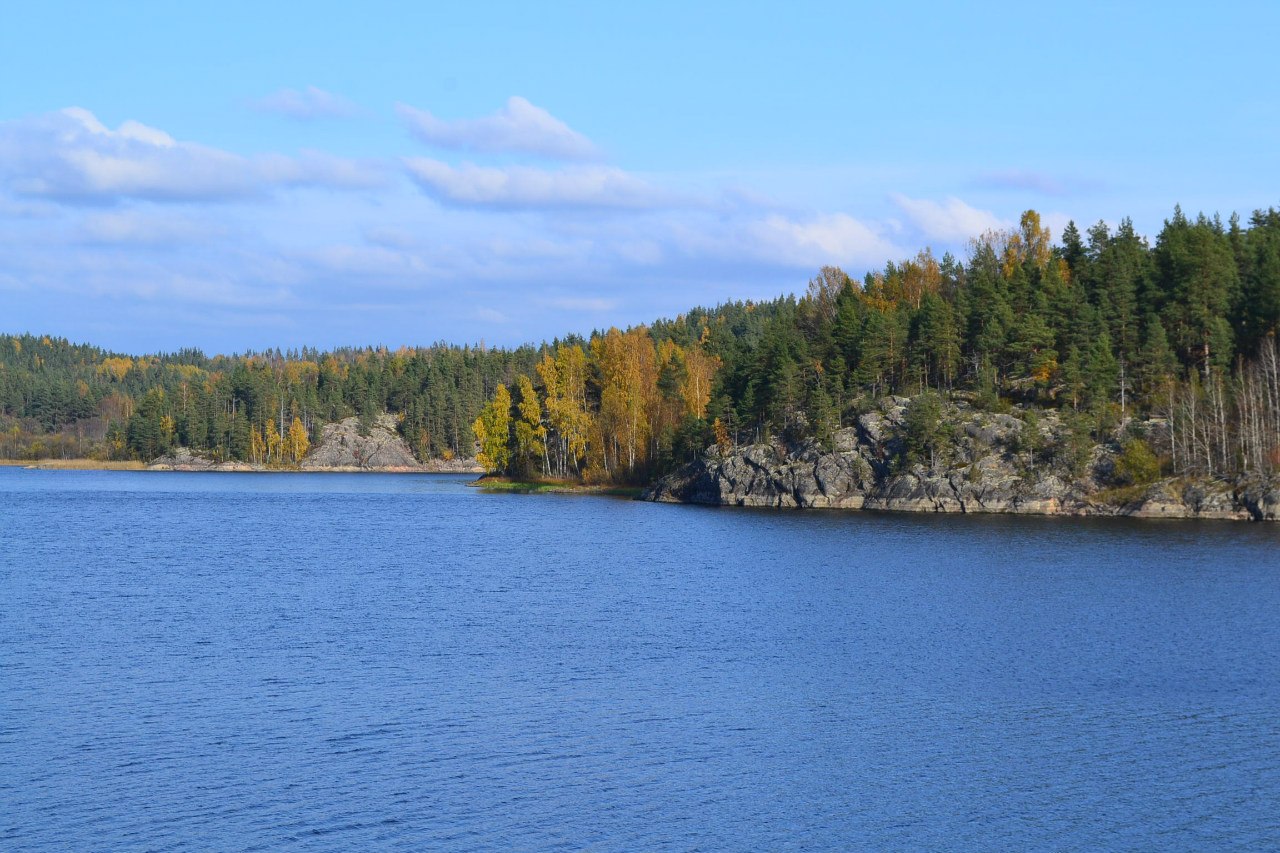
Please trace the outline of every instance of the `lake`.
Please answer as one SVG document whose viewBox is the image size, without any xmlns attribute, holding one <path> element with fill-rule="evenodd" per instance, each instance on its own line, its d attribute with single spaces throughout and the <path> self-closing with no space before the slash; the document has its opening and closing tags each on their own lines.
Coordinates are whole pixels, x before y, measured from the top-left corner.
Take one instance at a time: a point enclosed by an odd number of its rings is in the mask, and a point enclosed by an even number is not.
<svg viewBox="0 0 1280 853">
<path fill-rule="evenodd" d="M 749 510 L 658 505 L 602 496 L 485 494 L 448 475 L 238 474 L 0 470 L 0 846 L 3 850 L 858 850 L 1253 851 L 1280 848 L 1280 525 Z"/>
</svg>

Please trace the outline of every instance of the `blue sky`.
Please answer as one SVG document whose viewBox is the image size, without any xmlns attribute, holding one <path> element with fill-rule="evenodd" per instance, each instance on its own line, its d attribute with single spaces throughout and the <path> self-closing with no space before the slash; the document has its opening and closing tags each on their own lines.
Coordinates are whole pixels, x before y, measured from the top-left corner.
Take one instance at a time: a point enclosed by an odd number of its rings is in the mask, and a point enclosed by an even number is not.
<svg viewBox="0 0 1280 853">
<path fill-rule="evenodd" d="M 1226 214 L 1280 204 L 1280 96 L 1273 63 L 1280 4 L 795 3 L 791 4 L 556 4 L 307 3 L 115 4 L 45 2 L 8 7 L 0 34 L 0 331 L 52 333 L 128 351 L 431 343 L 438 340 L 511 344 L 673 315 L 691 306 L 799 291 L 822 264 L 837 263 L 856 275 L 924 247 L 962 254 L 968 238 L 1034 207 L 1054 226 L 1130 217 L 1152 237 L 1173 208 Z"/>
</svg>

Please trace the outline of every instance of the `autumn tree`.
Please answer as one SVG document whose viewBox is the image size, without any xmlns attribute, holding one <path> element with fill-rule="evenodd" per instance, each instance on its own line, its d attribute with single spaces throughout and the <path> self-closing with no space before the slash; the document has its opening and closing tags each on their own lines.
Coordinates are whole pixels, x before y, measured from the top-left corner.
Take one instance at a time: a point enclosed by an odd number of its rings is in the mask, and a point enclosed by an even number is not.
<svg viewBox="0 0 1280 853">
<path fill-rule="evenodd" d="M 291 461 L 295 463 L 301 462 L 310 448 L 310 441 L 308 433 L 302 421 L 296 415 L 292 421 L 286 439 L 287 452 Z"/>
<path fill-rule="evenodd" d="M 580 475 L 582 462 L 587 454 L 587 442 L 591 427 L 591 420 L 587 408 L 587 357 L 581 346 L 575 345 L 557 347 L 554 354 L 547 352 L 538 363 L 537 371 L 544 388 L 546 410 L 550 433 L 549 446 L 554 449 L 555 473 L 560 476 Z"/>
<path fill-rule="evenodd" d="M 491 401 L 485 405 L 472 427 L 479 446 L 476 456 L 478 462 L 489 474 L 505 472 L 509 467 L 511 456 L 509 443 L 511 430 L 511 396 L 505 385 L 499 384 Z"/>
<path fill-rule="evenodd" d="M 265 447 L 265 459 L 269 463 L 282 461 L 283 440 L 278 430 L 274 420 L 270 419 L 265 422 L 263 435 Z"/>
<path fill-rule="evenodd" d="M 632 474 L 646 461 L 650 424 L 648 415 L 657 393 L 657 364 L 652 340 L 644 327 L 638 327 L 623 333 L 614 328 L 592 340 L 592 352 L 602 375 L 600 422 L 604 442 L 612 451 L 612 467 L 607 451 L 603 459 L 605 471 L 625 465 L 628 474 Z"/>
<path fill-rule="evenodd" d="M 515 452 L 515 463 L 520 472 L 526 474 L 533 470 L 539 462 L 545 463 L 547 454 L 546 441 L 546 429 L 542 422 L 542 409 L 532 382 L 528 376 L 520 375 L 517 381 L 517 391 L 518 395 L 517 410 L 518 416 L 514 424 Z"/>
</svg>

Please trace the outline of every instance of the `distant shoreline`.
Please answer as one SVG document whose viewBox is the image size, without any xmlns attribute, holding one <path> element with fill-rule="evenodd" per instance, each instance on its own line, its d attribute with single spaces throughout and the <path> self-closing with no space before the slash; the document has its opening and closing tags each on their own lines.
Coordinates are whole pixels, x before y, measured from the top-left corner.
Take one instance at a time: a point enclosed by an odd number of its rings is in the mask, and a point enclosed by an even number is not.
<svg viewBox="0 0 1280 853">
<path fill-rule="evenodd" d="M 163 473 L 360 473 L 397 474 L 481 474 L 479 470 L 462 470 L 432 467 L 429 463 L 420 467 L 394 466 L 364 468 L 349 466 L 318 468 L 256 466 L 245 463 L 233 463 L 224 467 L 216 465 L 202 468 L 161 466 L 134 460 L 52 459 L 28 460 L 0 459 L 0 467 L 40 470 L 129 471 L 145 471 Z"/>
<path fill-rule="evenodd" d="M 95 470 L 99 471 L 116 470 L 139 471 L 148 469 L 146 463 L 134 460 L 55 459 L 24 460 L 0 459 L 0 467 L 15 467 L 31 469 L 52 470 Z"/>
</svg>

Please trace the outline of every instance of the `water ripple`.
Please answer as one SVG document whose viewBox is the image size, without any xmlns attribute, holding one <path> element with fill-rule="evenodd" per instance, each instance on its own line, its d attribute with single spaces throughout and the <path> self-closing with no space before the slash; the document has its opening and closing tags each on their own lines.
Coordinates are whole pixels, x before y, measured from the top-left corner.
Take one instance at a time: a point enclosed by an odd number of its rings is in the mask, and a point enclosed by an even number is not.
<svg viewBox="0 0 1280 853">
<path fill-rule="evenodd" d="M 167 475 L 0 470 L 0 848 L 9 851 L 63 850 L 956 850 L 1280 850 L 1280 580 L 1277 526 L 719 511 L 570 496 L 482 495 L 453 477 Z"/>
</svg>

